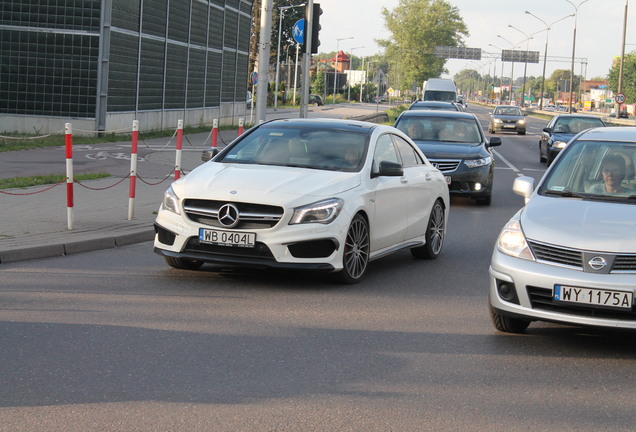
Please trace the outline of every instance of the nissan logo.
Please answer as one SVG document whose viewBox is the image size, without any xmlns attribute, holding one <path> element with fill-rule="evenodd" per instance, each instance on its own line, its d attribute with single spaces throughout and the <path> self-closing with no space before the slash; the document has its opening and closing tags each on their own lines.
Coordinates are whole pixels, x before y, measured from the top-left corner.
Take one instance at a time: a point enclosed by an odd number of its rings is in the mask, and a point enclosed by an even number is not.
<svg viewBox="0 0 636 432">
<path fill-rule="evenodd" d="M 239 211 L 237 207 L 232 204 L 224 204 L 219 210 L 218 215 L 218 219 L 219 223 L 225 227 L 231 228 L 235 226 L 239 223 Z"/>
<path fill-rule="evenodd" d="M 603 257 L 599 256 L 595 256 L 588 261 L 589 266 L 594 270 L 602 270 L 607 264 L 606 260 Z"/>
</svg>

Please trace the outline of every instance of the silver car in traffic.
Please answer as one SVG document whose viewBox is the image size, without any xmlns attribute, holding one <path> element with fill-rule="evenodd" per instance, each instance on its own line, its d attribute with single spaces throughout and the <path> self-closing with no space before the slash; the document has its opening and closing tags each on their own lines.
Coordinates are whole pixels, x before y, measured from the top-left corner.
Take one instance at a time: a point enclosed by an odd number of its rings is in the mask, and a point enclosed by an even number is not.
<svg viewBox="0 0 636 432">
<path fill-rule="evenodd" d="M 534 180 L 528 176 L 515 179 L 512 190 L 526 198 L 526 204 L 503 228 L 496 242 L 490 266 L 490 314 L 495 328 L 505 332 L 523 332 L 531 322 L 537 320 L 579 325 L 636 329 L 636 311 L 634 305 L 636 286 L 636 174 L 634 170 L 636 159 L 636 127 L 592 128 L 577 135 L 559 155 L 534 190 Z"/>
</svg>

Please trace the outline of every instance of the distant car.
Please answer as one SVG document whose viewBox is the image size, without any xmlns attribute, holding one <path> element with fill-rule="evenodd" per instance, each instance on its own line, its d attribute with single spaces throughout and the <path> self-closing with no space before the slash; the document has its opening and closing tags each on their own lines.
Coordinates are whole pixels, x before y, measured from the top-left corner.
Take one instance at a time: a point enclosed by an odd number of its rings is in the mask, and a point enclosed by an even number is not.
<svg viewBox="0 0 636 432">
<path fill-rule="evenodd" d="M 324 104 L 322 97 L 320 95 L 310 94 L 308 98 L 308 105 L 319 106 L 325 105 Z"/>
<path fill-rule="evenodd" d="M 540 162 L 545 162 L 549 167 L 559 152 L 566 146 L 567 142 L 580 132 L 590 128 L 607 126 L 599 117 L 590 115 L 570 114 L 562 114 L 553 117 L 543 130 L 539 144 Z"/>
<path fill-rule="evenodd" d="M 552 104 L 550 104 L 544 107 L 545 112 L 546 111 L 556 111 L 556 106 Z"/>
<path fill-rule="evenodd" d="M 215 149 L 204 151 L 204 159 L 215 156 L 172 184 L 166 191 L 155 222 L 154 251 L 164 257 L 167 264 L 175 268 L 194 270 L 207 263 L 243 268 L 269 268 L 332 272 L 344 283 L 354 283 L 362 280 L 370 261 L 400 250 L 409 250 L 415 258 L 436 258 L 442 249 L 450 204 L 448 188 L 442 173 L 431 164 L 417 147 L 405 134 L 389 126 L 350 120 L 318 119 L 289 119 L 266 122 L 253 127 L 219 152 Z"/>
<path fill-rule="evenodd" d="M 433 165 L 440 169 L 445 176 L 451 194 L 465 196 L 474 199 L 480 204 L 491 205 L 492 188 L 494 175 L 494 160 L 491 147 L 501 145 L 501 140 L 498 136 L 487 140 L 479 121 L 474 114 L 463 112 L 420 110 L 408 110 L 401 113 L 395 123 L 395 127 L 407 134 L 418 146 Z"/>
<path fill-rule="evenodd" d="M 451 102 L 433 101 L 416 101 L 409 106 L 409 110 L 440 110 L 461 111 L 460 107 L 455 103 Z"/>
<path fill-rule="evenodd" d="M 495 107 L 491 113 L 488 130 L 491 135 L 501 131 L 510 131 L 518 133 L 520 135 L 526 135 L 526 124 L 525 117 L 520 108 L 515 106 L 505 106 L 501 105 Z"/>
<path fill-rule="evenodd" d="M 604 127 L 587 130 L 571 141 L 540 181 L 536 190 L 533 177 L 519 177 L 514 180 L 513 190 L 526 199 L 526 204 L 503 228 L 496 243 L 491 260 L 489 298 L 491 319 L 496 329 L 505 332 L 522 333 L 532 321 L 547 321 L 573 325 L 636 329 L 636 309 L 634 303 L 636 292 L 636 182 L 634 170 L 636 159 L 636 127 Z"/>
<path fill-rule="evenodd" d="M 620 111 L 618 115 L 618 118 L 625 118 L 625 119 L 629 118 L 629 113 L 626 111 Z M 611 113 L 610 113 L 609 117 L 616 118 L 616 112 L 614 111 Z"/>
</svg>

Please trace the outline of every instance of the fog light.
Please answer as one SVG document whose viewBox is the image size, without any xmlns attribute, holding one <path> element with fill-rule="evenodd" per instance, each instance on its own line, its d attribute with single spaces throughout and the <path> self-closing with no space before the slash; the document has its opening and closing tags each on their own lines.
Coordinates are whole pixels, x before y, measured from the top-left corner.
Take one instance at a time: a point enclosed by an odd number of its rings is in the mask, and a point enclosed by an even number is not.
<svg viewBox="0 0 636 432">
<path fill-rule="evenodd" d="M 474 188 L 475 191 L 480 191 L 482 188 L 482 184 L 480 183 L 475 183 Z"/>
<path fill-rule="evenodd" d="M 502 300 L 513 303 L 520 304 L 516 293 L 516 289 L 514 284 L 506 281 L 497 280 L 497 290 L 499 295 Z"/>
</svg>

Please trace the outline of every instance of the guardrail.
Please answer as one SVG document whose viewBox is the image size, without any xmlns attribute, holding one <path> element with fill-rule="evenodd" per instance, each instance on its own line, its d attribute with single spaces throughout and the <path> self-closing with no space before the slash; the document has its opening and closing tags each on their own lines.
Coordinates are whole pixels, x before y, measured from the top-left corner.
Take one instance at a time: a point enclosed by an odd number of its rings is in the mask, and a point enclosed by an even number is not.
<svg viewBox="0 0 636 432">
<path fill-rule="evenodd" d="M 99 188 L 93 188 L 83 184 L 74 178 L 73 159 L 73 129 L 71 123 L 66 123 L 64 132 L 65 138 L 65 154 L 66 178 L 58 183 L 46 186 L 40 190 L 23 193 L 12 191 L 6 191 L 0 190 L 0 195 L 27 196 L 42 193 L 53 189 L 65 183 L 66 187 L 67 229 L 74 230 L 74 184 L 78 185 L 91 190 L 98 191 L 113 188 L 127 179 L 130 179 L 128 220 L 132 220 L 134 216 L 134 208 L 136 193 L 136 181 L 138 180 L 150 186 L 155 186 L 160 184 L 172 177 L 176 180 L 180 178 L 184 171 L 181 165 L 181 158 L 184 139 L 194 147 L 209 147 L 213 148 L 217 147 L 219 137 L 218 128 L 218 120 L 215 119 L 210 133 L 201 145 L 193 145 L 183 134 L 183 120 L 178 120 L 177 128 L 167 143 L 159 148 L 148 145 L 139 132 L 139 123 L 136 119 L 132 123 L 131 136 L 130 169 L 128 173 L 111 185 Z M 171 145 L 176 136 L 175 153 L 175 164 L 171 171 L 158 182 L 150 183 L 139 175 L 137 168 L 139 139 L 150 150 L 162 150 Z M 242 117 L 239 121 L 238 136 L 244 132 Z M 3 138 L 18 140 L 22 139 L 27 140 L 33 137 L 5 137 Z"/>
</svg>

